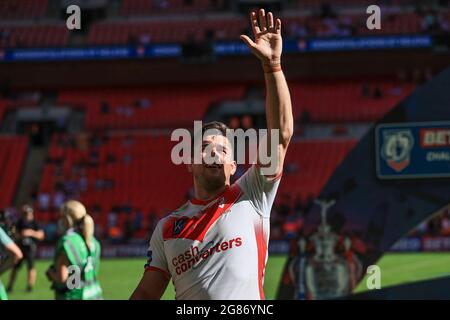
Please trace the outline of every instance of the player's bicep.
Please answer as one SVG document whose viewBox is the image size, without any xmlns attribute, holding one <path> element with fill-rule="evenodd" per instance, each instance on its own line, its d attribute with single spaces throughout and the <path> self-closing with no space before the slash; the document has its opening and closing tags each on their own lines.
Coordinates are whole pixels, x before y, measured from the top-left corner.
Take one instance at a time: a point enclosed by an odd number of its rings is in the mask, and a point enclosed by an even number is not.
<svg viewBox="0 0 450 320">
<path fill-rule="evenodd" d="M 166 276 L 170 278 L 166 256 L 164 246 L 164 242 L 161 229 L 163 221 L 160 221 L 154 231 L 152 235 L 147 253 L 147 261 L 145 265 L 145 270 L 151 269 L 162 272 L 167 275 Z"/>
<path fill-rule="evenodd" d="M 157 270 L 147 269 L 137 287 L 131 296 L 129 300 L 153 300 L 160 299 L 164 293 L 167 287 L 169 282 L 169 278 L 163 273 Z"/>
</svg>

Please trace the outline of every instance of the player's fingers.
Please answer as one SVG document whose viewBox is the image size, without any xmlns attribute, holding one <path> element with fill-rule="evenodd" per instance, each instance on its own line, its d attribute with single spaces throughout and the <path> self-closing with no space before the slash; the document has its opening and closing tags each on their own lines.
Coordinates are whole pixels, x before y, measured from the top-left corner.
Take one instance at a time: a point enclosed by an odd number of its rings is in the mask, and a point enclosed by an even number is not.
<svg viewBox="0 0 450 320">
<path fill-rule="evenodd" d="M 265 11 L 264 9 L 260 9 L 259 12 L 259 23 L 261 31 L 266 31 L 267 24 L 266 19 Z"/>
<path fill-rule="evenodd" d="M 253 32 L 255 37 L 257 37 L 255 36 L 261 32 L 259 26 L 256 13 L 252 11 L 250 14 L 250 19 L 252 27 Z"/>
<path fill-rule="evenodd" d="M 272 12 L 269 12 L 267 16 L 268 24 L 268 29 L 271 31 L 273 31 L 274 25 L 274 21 Z"/>
<path fill-rule="evenodd" d="M 275 30 L 277 34 L 281 34 L 281 20 L 279 19 L 276 20 Z"/>
<path fill-rule="evenodd" d="M 242 40 L 246 43 L 249 48 L 253 48 L 256 45 L 249 37 L 245 35 L 241 35 L 240 38 Z"/>
</svg>

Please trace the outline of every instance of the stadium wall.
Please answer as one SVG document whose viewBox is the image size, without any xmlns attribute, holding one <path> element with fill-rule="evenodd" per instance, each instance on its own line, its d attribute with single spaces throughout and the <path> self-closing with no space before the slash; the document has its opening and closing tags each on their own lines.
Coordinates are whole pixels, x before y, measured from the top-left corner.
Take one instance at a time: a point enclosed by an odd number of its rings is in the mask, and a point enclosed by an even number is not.
<svg viewBox="0 0 450 320">
<path fill-rule="evenodd" d="M 232 82 L 238 80 L 245 82 L 258 82 L 262 80 L 261 73 L 254 71 L 259 69 L 258 63 L 252 56 L 235 56 L 231 57 L 222 57 L 214 63 L 192 64 L 182 63 L 177 59 L 172 58 L 99 61 L 29 62 L 14 63 L 8 62 L 0 63 L 0 78 L 11 87 L 18 89 L 55 89 L 106 86 L 110 87 L 117 86 L 143 86 L 155 84 L 205 83 Z M 379 52 L 346 52 L 291 54 L 285 56 L 283 63 L 288 79 L 293 80 L 301 78 L 315 79 L 319 78 L 367 76 L 378 76 L 395 75 L 397 71 L 403 69 L 430 68 L 434 70 L 441 70 L 448 64 L 449 54 L 438 55 L 428 50 L 394 50 Z"/>
</svg>

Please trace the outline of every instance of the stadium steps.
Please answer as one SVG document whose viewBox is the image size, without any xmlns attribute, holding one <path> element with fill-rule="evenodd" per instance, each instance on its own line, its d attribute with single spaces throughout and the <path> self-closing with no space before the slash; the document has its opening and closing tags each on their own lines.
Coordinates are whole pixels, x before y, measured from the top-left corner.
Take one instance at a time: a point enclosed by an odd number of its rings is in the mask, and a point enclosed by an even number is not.
<svg viewBox="0 0 450 320">
<path fill-rule="evenodd" d="M 20 206 L 26 203 L 32 203 L 31 194 L 34 187 L 39 185 L 48 151 L 46 146 L 40 147 L 35 147 L 30 145 L 22 176 L 20 179 L 19 184 L 16 195 L 14 201 L 14 206 Z"/>
</svg>

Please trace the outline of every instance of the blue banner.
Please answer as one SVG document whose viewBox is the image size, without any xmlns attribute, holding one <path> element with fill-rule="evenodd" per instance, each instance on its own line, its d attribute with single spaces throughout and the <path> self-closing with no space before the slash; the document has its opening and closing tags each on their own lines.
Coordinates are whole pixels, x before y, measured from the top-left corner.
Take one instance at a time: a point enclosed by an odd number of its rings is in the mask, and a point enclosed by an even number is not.
<svg viewBox="0 0 450 320">
<path fill-rule="evenodd" d="M 302 42 L 299 43 L 299 50 L 302 51 L 315 52 L 332 51 L 370 50 L 379 49 L 383 50 L 388 49 L 417 48 L 428 48 L 432 46 L 432 38 L 427 35 L 420 36 L 414 35 L 405 36 L 377 36 L 355 37 L 347 38 L 325 39 L 313 39 Z"/>
<path fill-rule="evenodd" d="M 384 179 L 450 177 L 450 122 L 436 123 L 381 124 L 376 129 L 376 145 L 377 177 Z"/>
<path fill-rule="evenodd" d="M 182 48 L 181 44 L 154 44 L 156 45 L 120 46 L 85 47 L 69 48 L 38 48 L 16 49 L 0 49 L 0 61 L 12 62 L 29 61 L 60 61 L 83 60 L 101 60 L 124 59 L 151 58 L 178 57 L 182 56 Z M 284 41 L 283 49 L 285 53 L 321 52 L 326 51 L 378 50 L 389 49 L 418 48 L 430 48 L 432 45 L 432 37 L 424 35 L 409 35 L 405 36 L 372 36 L 368 37 L 336 38 L 298 40 L 288 40 Z M 218 42 L 214 44 L 214 53 L 218 56 L 243 55 L 250 54 L 250 51 L 243 42 Z"/>
</svg>

